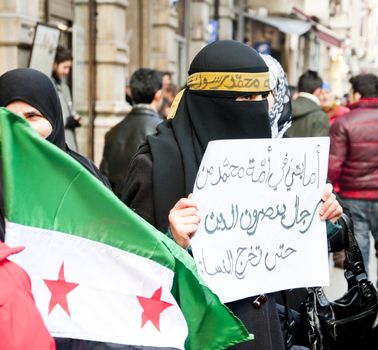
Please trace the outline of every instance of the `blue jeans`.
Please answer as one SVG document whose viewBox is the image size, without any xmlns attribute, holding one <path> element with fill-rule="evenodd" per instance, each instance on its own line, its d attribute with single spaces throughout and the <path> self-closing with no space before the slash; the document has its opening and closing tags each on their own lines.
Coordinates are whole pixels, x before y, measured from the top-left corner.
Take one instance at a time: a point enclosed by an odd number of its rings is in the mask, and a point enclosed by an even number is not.
<svg viewBox="0 0 378 350">
<path fill-rule="evenodd" d="M 363 258 L 366 270 L 368 273 L 369 259 L 370 233 L 374 239 L 375 254 L 378 259 L 378 200 L 364 200 L 348 199 L 342 198 L 342 203 L 343 207 L 349 209 L 352 215 L 355 236 L 360 248 Z M 378 278 L 377 280 L 377 287 L 378 285 Z"/>
</svg>

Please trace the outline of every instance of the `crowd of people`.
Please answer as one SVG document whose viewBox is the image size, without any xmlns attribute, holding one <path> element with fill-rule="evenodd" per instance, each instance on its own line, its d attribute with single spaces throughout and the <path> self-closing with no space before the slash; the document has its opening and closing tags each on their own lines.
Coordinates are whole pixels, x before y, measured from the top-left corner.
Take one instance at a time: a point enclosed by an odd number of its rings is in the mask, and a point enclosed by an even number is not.
<svg viewBox="0 0 378 350">
<path fill-rule="evenodd" d="M 353 218 L 356 237 L 362 252 L 365 266 L 368 270 L 369 262 L 370 238 L 373 237 L 377 258 L 378 256 L 378 196 L 377 189 L 378 165 L 377 152 L 378 138 L 377 134 L 378 122 L 377 106 L 378 102 L 378 78 L 375 74 L 366 73 L 353 76 L 350 80 L 349 102 L 347 106 L 336 104 L 330 85 L 323 82 L 316 71 L 307 71 L 299 78 L 296 97 L 292 102 L 293 114 L 292 126 L 286 134 L 292 137 L 307 137 L 330 136 L 330 151 L 328 173 L 329 180 L 333 185 L 342 206 L 348 209 Z M 334 259 L 336 267 L 343 267 L 343 252 L 334 253 Z"/>
<path fill-rule="evenodd" d="M 71 156 L 117 195 L 120 200 L 160 231 L 167 234 L 184 249 L 188 249 L 201 219 L 201 213 L 192 195 L 195 178 L 208 143 L 212 140 L 330 136 L 329 182 L 322 193 L 319 218 L 336 224 L 343 211 L 343 207 L 348 208 L 354 219 L 356 236 L 362 251 L 365 264 L 369 263 L 369 239 L 373 236 L 378 257 L 378 153 L 376 149 L 378 137 L 378 78 L 372 74 L 361 74 L 351 78 L 350 103 L 346 108 L 335 104 L 330 85 L 323 81 L 317 72 L 309 70 L 301 74 L 294 97 L 290 92 L 285 73 L 279 62 L 269 55 L 262 55 L 247 45 L 229 39 L 209 44 L 196 55 L 189 68 L 187 85 L 177 94 L 170 73 L 144 68 L 139 69 L 132 74 L 128 88 L 128 97 L 132 107 L 130 113 L 106 134 L 103 156 L 99 169 L 88 159 L 78 153 L 74 130 L 80 126 L 80 117 L 73 107 L 70 91 L 64 80 L 71 66 L 73 56 L 65 48 L 58 48 L 52 78 L 32 69 L 17 69 L 7 72 L 0 77 L 0 105 L 25 118 L 41 136 Z M 226 303 L 256 338 L 252 341 L 236 345 L 231 349 L 285 350 L 285 343 L 274 294 L 266 294 Z M 193 77 L 210 73 L 222 77 L 226 74 L 243 76 L 260 81 L 257 85 L 231 87 L 220 84 L 210 89 L 195 84 Z M 7 255 L 18 252 L 1 242 L 0 257 L 8 264 Z M 45 338 L 45 346 L 40 345 L 37 349 L 51 349 L 51 340 L 41 331 Z M 259 309 L 254 306 L 255 300 L 263 300 Z M 4 264 L 0 259 L 0 279 Z M 2 318 L 1 330 L 7 329 Z"/>
</svg>

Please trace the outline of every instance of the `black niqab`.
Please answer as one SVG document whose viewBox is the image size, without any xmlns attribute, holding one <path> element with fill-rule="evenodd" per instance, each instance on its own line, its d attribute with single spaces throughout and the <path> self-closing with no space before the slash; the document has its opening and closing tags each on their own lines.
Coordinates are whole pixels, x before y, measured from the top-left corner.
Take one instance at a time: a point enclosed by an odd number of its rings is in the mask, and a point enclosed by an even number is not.
<svg viewBox="0 0 378 350">
<path fill-rule="evenodd" d="M 158 127 L 159 134 L 148 138 L 153 159 L 153 175 L 155 203 L 159 203 L 156 209 L 156 220 L 159 229 L 164 231 L 167 227 L 167 210 L 169 211 L 180 197 L 185 197 L 192 192 L 195 178 L 208 142 L 215 140 L 230 139 L 271 138 L 271 131 L 267 101 L 236 101 L 236 97 L 252 95 L 248 90 L 244 91 L 194 90 L 187 87 L 184 92 L 173 120 Z M 255 73 L 268 72 L 268 67 L 258 53 L 253 49 L 239 42 L 230 40 L 216 41 L 202 49 L 194 59 L 190 67 L 189 74 L 204 72 L 228 72 Z M 172 164 L 164 169 L 160 164 Z M 172 133 L 173 138 L 167 137 L 168 133 Z"/>
<path fill-rule="evenodd" d="M 178 131 L 182 125 L 182 119 L 189 119 L 194 148 L 197 160 L 197 170 L 208 143 L 214 140 L 228 139 L 271 138 L 271 130 L 269 122 L 267 101 L 236 101 L 236 98 L 245 95 L 251 95 L 246 91 L 209 91 L 193 90 L 186 88 L 181 103 L 185 108 L 179 108 L 176 116 L 173 121 L 173 129 Z M 189 75 L 200 72 L 227 72 L 254 73 L 267 72 L 268 68 L 256 51 L 248 46 L 232 40 L 216 41 L 207 46 L 196 55 L 189 69 Z M 177 138 L 181 148 L 187 148 L 187 141 L 180 143 L 181 138 Z"/>
<path fill-rule="evenodd" d="M 190 85 L 183 93 L 175 115 L 171 122 L 162 123 L 158 127 L 158 134 L 148 137 L 153 162 L 152 183 L 155 221 L 156 227 L 165 232 L 168 226 L 168 215 L 170 210 L 179 199 L 186 196 L 192 191 L 198 169 L 207 145 L 209 141 L 225 139 L 268 138 L 272 137 L 267 101 L 236 101 L 237 96 L 250 96 L 251 92 L 233 89 L 213 90 L 194 90 Z M 248 46 L 235 41 L 218 41 L 203 48 L 195 58 L 189 70 L 189 74 L 212 72 L 231 72 L 254 73 L 267 72 L 268 68 L 257 52 Z M 230 308 L 242 321 L 250 332 L 256 333 L 256 340 L 233 346 L 232 350 L 257 349 L 283 349 L 282 336 L 274 299 L 269 297 L 266 304 L 261 310 L 257 310 L 252 306 L 253 298 L 248 298 L 227 304 Z"/>
<path fill-rule="evenodd" d="M 203 77 L 204 84 L 192 84 L 188 80 L 188 85 L 183 92 L 174 117 L 171 121 L 161 123 L 157 128 L 159 134 L 148 137 L 148 144 L 139 149 L 139 153 L 131 164 L 131 173 L 136 177 L 126 179 L 124 198 L 131 208 L 142 214 L 164 233 L 168 227 L 168 216 L 171 209 L 180 198 L 185 197 L 192 191 L 199 165 L 209 141 L 222 139 L 271 138 L 271 132 L 267 101 L 236 101 L 237 96 L 251 96 L 251 89 L 243 85 L 215 84 L 207 78 L 215 75 L 216 83 L 226 76 L 233 77 L 240 75 L 247 77 L 262 76 L 263 82 L 255 92 L 262 93 L 266 85 L 265 74 L 247 74 L 268 72 L 268 68 L 256 51 L 241 43 L 234 41 L 219 41 L 205 47 L 194 59 L 189 72 L 190 78 Z M 269 297 L 260 310 L 256 310 L 253 305 L 254 299 L 248 298 L 229 303 L 228 307 L 240 318 L 250 332 L 256 335 L 254 342 L 246 342 L 229 348 L 235 350 L 254 349 L 279 350 L 284 349 L 281 329 L 274 299 Z M 152 174 L 148 171 L 152 165 Z M 214 72 L 221 74 L 208 74 Z"/>
</svg>

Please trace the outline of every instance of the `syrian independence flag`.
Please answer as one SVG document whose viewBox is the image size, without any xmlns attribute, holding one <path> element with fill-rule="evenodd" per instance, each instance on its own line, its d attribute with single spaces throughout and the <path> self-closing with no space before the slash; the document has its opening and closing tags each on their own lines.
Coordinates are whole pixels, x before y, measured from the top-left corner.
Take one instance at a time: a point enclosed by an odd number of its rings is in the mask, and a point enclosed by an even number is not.
<svg viewBox="0 0 378 350">
<path fill-rule="evenodd" d="M 22 266 L 31 277 L 33 293 L 37 305 L 50 332 L 54 337 L 71 342 L 71 349 L 223 349 L 251 338 L 241 321 L 232 314 L 206 286 L 197 273 L 193 259 L 169 238 L 155 229 L 128 208 L 76 161 L 56 147 L 38 136 L 25 120 L 1 107 L 0 112 L 0 135 L 6 223 L 6 242 L 11 246 L 25 246 L 25 250 L 12 260 Z"/>
</svg>

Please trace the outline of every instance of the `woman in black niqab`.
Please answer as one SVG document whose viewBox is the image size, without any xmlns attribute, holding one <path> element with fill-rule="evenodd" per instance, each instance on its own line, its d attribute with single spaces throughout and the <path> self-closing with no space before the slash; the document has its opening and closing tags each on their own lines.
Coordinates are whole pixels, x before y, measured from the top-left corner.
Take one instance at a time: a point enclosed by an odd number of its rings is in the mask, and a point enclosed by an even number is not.
<svg viewBox="0 0 378 350">
<path fill-rule="evenodd" d="M 122 199 L 125 203 L 161 231 L 166 232 L 168 225 L 168 213 L 179 198 L 186 197 L 192 192 L 195 178 L 208 142 L 215 140 L 230 139 L 271 138 L 272 135 L 268 113 L 268 104 L 266 100 L 251 100 L 253 96 L 269 92 L 269 75 L 267 65 L 255 50 L 237 41 L 223 40 L 208 45 L 199 52 L 191 63 L 187 85 L 183 91 L 172 120 L 160 124 L 157 128 L 158 133 L 147 138 L 148 145 L 153 161 L 153 199 L 146 201 L 146 194 L 151 192 L 136 182 L 142 182 L 146 170 L 141 170 L 142 174 L 137 171 L 126 179 Z M 130 166 L 129 170 L 134 171 L 135 164 Z"/>
<path fill-rule="evenodd" d="M 176 97 L 172 107 L 171 120 L 161 123 L 157 128 L 157 134 L 148 136 L 146 144 L 139 149 L 129 168 L 121 199 L 132 209 L 160 230 L 174 235 L 176 240 L 175 228 L 181 230 L 186 243 L 196 229 L 199 217 L 194 201 L 187 197 L 192 191 L 198 169 L 208 143 L 213 140 L 236 139 L 270 138 L 277 135 L 272 133 L 271 119 L 268 112 L 268 104 L 264 96 L 270 91 L 268 67 L 258 53 L 253 49 L 239 42 L 228 40 L 223 40 L 208 45 L 199 52 L 191 63 L 187 85 Z M 280 324 L 273 295 L 265 296 L 261 295 L 231 302 L 226 304 L 242 321 L 248 330 L 255 335 L 255 341 L 235 345 L 231 350 L 284 350 L 284 343 Z M 172 217 L 176 218 L 175 224 L 168 229 Z M 176 213 L 182 210 L 182 215 Z"/>
<path fill-rule="evenodd" d="M 52 127 L 52 131 L 46 139 L 71 156 L 80 163 L 91 173 L 105 185 L 110 188 L 108 180 L 100 172 L 94 164 L 90 160 L 68 148 L 65 139 L 62 111 L 58 95 L 52 81 L 44 74 L 36 70 L 28 68 L 19 68 L 7 72 L 0 76 L 0 106 L 7 107 L 10 103 L 20 101 L 28 104 L 35 108 L 48 120 Z"/>
<path fill-rule="evenodd" d="M 269 75 L 267 66 L 255 50 L 239 42 L 228 40 L 216 42 L 207 46 L 199 52 L 192 62 L 186 87 L 183 91 L 172 120 L 159 124 L 156 135 L 150 135 L 147 139 L 147 144 L 139 150 L 130 166 L 124 189 L 123 199 L 127 205 L 163 232 L 167 232 L 169 211 L 180 198 L 187 197 L 192 191 L 195 178 L 208 142 L 223 139 L 272 138 L 267 101 L 262 99 L 262 94 L 269 92 Z M 268 350 L 284 350 L 283 339 L 273 297 L 268 297 L 267 302 L 258 310 L 253 307 L 254 297 L 228 303 L 229 307 L 243 322 L 249 331 L 256 335 L 256 340 L 236 345 L 233 350 L 261 349 Z"/>
</svg>

